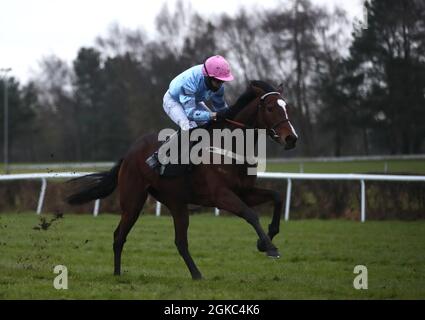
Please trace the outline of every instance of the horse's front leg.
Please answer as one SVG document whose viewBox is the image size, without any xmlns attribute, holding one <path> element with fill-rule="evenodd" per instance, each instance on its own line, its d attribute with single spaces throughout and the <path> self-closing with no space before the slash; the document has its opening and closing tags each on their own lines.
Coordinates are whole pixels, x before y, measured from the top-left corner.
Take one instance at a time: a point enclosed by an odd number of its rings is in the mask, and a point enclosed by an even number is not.
<svg viewBox="0 0 425 320">
<path fill-rule="evenodd" d="M 273 202 L 274 207 L 272 221 L 268 227 L 268 236 L 270 237 L 271 241 L 277 233 L 278 235 L 280 228 L 280 222 L 284 201 L 284 196 L 282 193 L 272 190 L 257 188 L 256 187 L 245 190 L 241 196 L 241 198 L 247 205 L 251 207 L 263 204 L 267 202 Z M 257 243 L 257 247 L 260 252 L 265 252 L 267 248 L 265 243 L 259 239 Z"/>
<path fill-rule="evenodd" d="M 226 210 L 235 214 L 243 218 L 250 224 L 253 226 L 259 238 L 259 242 L 264 246 L 264 252 L 266 252 L 268 256 L 279 259 L 280 255 L 277 248 L 273 245 L 269 235 L 266 234 L 261 225 L 259 221 L 258 215 L 243 201 L 232 191 L 228 189 L 221 189 L 216 192 L 215 203 L 217 208 Z"/>
</svg>

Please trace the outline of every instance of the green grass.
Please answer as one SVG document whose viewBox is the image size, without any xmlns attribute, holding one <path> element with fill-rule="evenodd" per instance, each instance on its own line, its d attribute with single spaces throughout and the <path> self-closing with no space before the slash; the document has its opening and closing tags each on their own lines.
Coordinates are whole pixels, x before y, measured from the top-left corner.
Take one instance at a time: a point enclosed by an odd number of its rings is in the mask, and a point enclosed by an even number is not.
<svg viewBox="0 0 425 320">
<path fill-rule="evenodd" d="M 363 161 L 341 162 L 306 162 L 302 163 L 302 169 L 304 173 L 367 173 L 371 172 L 376 173 L 385 173 L 385 162 L 387 162 L 387 173 L 402 173 L 425 174 L 425 160 L 391 160 L 385 161 L 377 160 L 375 161 Z M 300 172 L 300 163 L 267 163 L 267 171 L 278 172 L 293 172 L 297 173 Z"/>
<path fill-rule="evenodd" d="M 369 221 L 363 224 L 358 222 L 341 220 L 299 220 L 281 224 L 281 232 L 274 240 L 282 255 L 280 260 L 272 260 L 256 250 L 256 235 L 249 225 L 239 218 L 226 216 L 216 217 L 210 214 L 191 216 L 189 239 L 191 252 L 194 259 L 204 276 L 203 281 L 193 281 L 174 245 L 174 233 L 171 217 L 146 215 L 141 217 L 130 234 L 123 253 L 123 276 L 113 277 L 112 233 L 118 222 L 119 216 L 103 214 L 96 218 L 88 215 L 67 215 L 53 223 L 48 230 L 34 230 L 40 219 L 33 213 L 23 214 L 0 214 L 0 299 L 278 299 L 425 299 L 425 222 Z M 53 286 L 54 276 L 53 267 L 60 264 L 68 268 L 68 290 L 56 290 Z M 355 276 L 353 270 L 356 265 L 365 265 L 368 269 L 368 290 L 354 290 L 353 283 Z M 264 217 L 261 221 L 264 227 L 269 223 L 270 217 Z"/>
</svg>

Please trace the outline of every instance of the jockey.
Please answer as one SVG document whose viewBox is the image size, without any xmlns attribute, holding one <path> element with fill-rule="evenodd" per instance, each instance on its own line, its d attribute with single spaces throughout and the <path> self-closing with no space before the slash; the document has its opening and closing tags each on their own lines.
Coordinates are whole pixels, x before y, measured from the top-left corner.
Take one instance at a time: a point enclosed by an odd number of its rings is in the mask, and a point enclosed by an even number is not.
<svg viewBox="0 0 425 320">
<path fill-rule="evenodd" d="M 180 130 L 186 131 L 213 120 L 223 119 L 228 108 L 224 98 L 224 88 L 223 83 L 234 79 L 230 69 L 229 63 L 220 55 L 216 55 L 208 58 L 203 64 L 194 66 L 181 73 L 171 81 L 168 91 L 165 94 L 163 100 L 163 108 L 167 115 L 179 126 Z M 158 152 L 156 152 L 145 161 L 153 169 L 157 168 L 160 164 L 158 157 Z M 204 101 L 212 101 L 212 106 L 211 111 L 206 105 Z M 179 135 L 175 134 L 168 141 L 172 140 Z"/>
</svg>

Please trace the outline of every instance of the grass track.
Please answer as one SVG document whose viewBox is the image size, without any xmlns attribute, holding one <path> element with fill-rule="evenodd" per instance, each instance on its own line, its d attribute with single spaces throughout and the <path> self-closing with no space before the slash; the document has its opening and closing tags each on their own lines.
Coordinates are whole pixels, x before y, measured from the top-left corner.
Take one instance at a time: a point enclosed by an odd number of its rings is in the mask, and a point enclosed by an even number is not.
<svg viewBox="0 0 425 320">
<path fill-rule="evenodd" d="M 151 215 L 142 216 L 130 234 L 123 253 L 123 277 L 112 276 L 112 233 L 118 222 L 119 216 L 103 214 L 96 218 L 89 215 L 67 215 L 62 219 L 55 221 L 47 231 L 32 229 L 39 224 L 39 217 L 33 213 L 23 214 L 0 214 L 0 299 L 351 299 L 425 299 L 425 221 L 408 222 L 388 221 L 369 221 L 364 224 L 358 222 L 341 220 L 299 220 L 281 224 L 281 233 L 273 240 L 283 256 L 280 260 L 271 260 L 255 249 L 256 235 L 247 223 L 238 218 L 225 216 L 215 217 L 210 214 L 192 216 L 189 237 L 191 254 L 206 279 L 192 282 L 188 271 L 174 245 L 174 234 L 171 216 L 157 218 Z M 69 290 L 57 290 L 53 288 L 54 266 L 61 264 L 67 266 L 69 274 Z M 368 266 L 369 290 L 359 290 L 353 289 L 354 266 L 360 264 Z M 261 219 L 264 227 L 270 222 L 270 216 Z"/>
</svg>

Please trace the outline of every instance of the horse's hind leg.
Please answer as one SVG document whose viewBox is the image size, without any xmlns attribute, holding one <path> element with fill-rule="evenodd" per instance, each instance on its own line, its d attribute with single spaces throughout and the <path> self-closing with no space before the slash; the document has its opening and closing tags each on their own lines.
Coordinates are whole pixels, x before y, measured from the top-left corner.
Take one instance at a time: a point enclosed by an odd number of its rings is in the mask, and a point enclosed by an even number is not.
<svg viewBox="0 0 425 320">
<path fill-rule="evenodd" d="M 122 212 L 121 219 L 114 233 L 114 241 L 113 245 L 114 255 L 114 275 L 121 275 L 121 255 L 126 238 L 131 229 L 137 220 L 139 216 L 141 210 L 147 197 L 147 191 L 145 194 L 139 195 L 140 197 L 136 202 L 133 208 L 129 208 Z"/>
<path fill-rule="evenodd" d="M 271 241 L 277 233 L 278 235 L 280 228 L 280 221 L 282 213 L 283 205 L 284 201 L 283 194 L 276 191 L 272 190 L 257 188 L 253 188 L 248 190 L 242 195 L 241 199 L 250 207 L 259 205 L 268 202 L 273 202 L 274 206 L 272 221 L 269 225 L 268 230 L 268 235 Z M 257 243 L 257 247 L 259 251 L 264 252 L 267 250 L 265 242 L 259 239 Z"/>
<path fill-rule="evenodd" d="M 114 241 L 113 245 L 114 257 L 114 275 L 121 275 L 121 255 L 126 238 L 131 229 L 137 220 L 147 198 L 148 194 L 142 183 L 133 177 L 132 179 L 129 178 L 120 185 L 120 205 L 122 210 L 121 219 L 114 233 Z"/>
<path fill-rule="evenodd" d="M 174 220 L 175 234 L 175 244 L 177 248 L 179 253 L 184 260 L 190 272 L 193 279 L 196 280 L 202 279 L 202 275 L 195 264 L 189 252 L 188 246 L 188 242 L 187 233 L 189 225 L 189 217 L 186 205 L 178 208 L 172 208 L 171 211 Z"/>
</svg>

